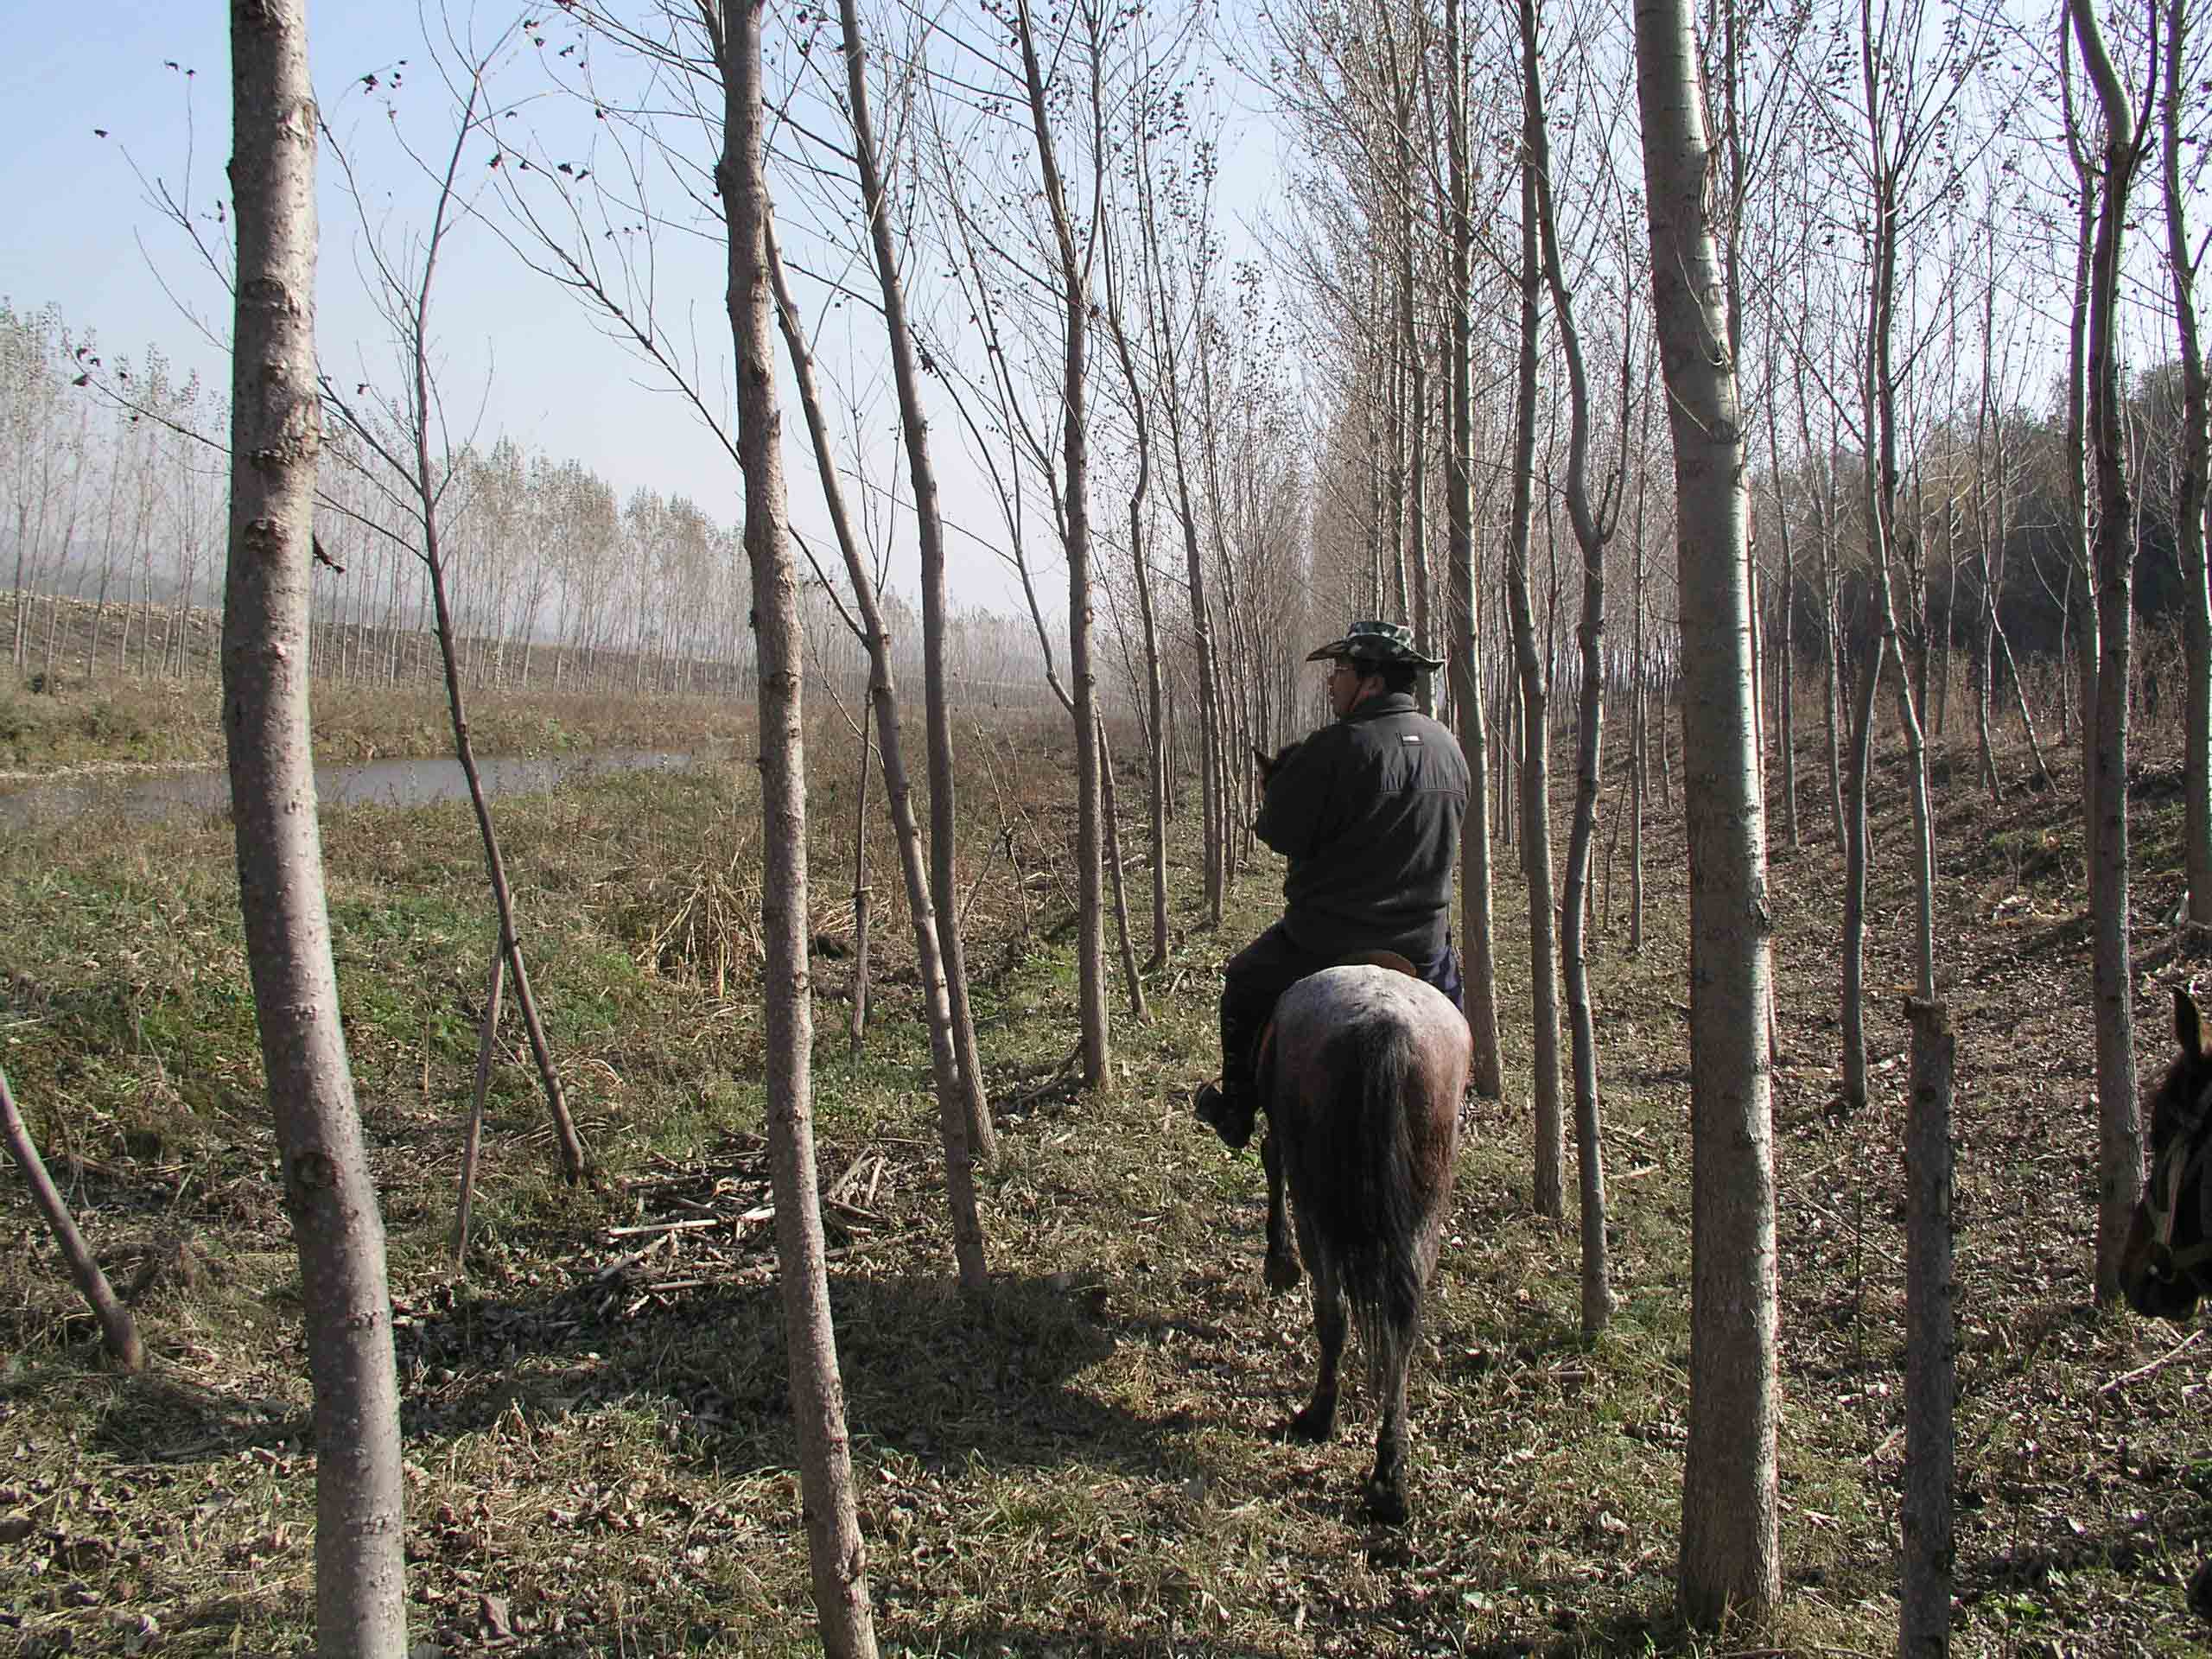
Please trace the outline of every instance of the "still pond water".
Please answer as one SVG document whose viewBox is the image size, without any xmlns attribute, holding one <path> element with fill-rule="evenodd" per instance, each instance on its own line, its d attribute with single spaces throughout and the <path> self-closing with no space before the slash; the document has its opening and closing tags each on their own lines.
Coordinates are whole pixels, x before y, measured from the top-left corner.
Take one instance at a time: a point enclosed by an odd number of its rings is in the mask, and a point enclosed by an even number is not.
<svg viewBox="0 0 2212 1659">
<path fill-rule="evenodd" d="M 197 813 L 226 813 L 230 804 L 227 772 L 217 768 L 180 772 L 59 780 L 0 789 L 0 830 L 61 819 L 156 818 Z M 318 766 L 315 770 L 318 804 L 324 810 L 372 804 L 404 807 L 467 798 L 467 783 L 458 762 L 448 757 Z M 487 796 L 543 793 L 582 779 L 620 772 L 688 770 L 711 763 L 709 758 L 681 752 L 607 751 L 543 759 L 480 759 L 476 765 Z"/>
</svg>

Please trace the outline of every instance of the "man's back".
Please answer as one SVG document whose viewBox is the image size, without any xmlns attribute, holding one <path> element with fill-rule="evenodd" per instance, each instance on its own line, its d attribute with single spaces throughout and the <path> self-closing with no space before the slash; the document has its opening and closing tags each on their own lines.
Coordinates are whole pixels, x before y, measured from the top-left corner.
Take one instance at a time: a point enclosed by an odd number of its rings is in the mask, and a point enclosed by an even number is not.
<svg viewBox="0 0 2212 1659">
<path fill-rule="evenodd" d="M 1388 948 L 1421 963 L 1434 959 L 1444 947 L 1452 885 L 1469 786 L 1465 760 L 1448 728 L 1419 712 L 1410 695 L 1401 692 L 1368 697 L 1336 722 L 1313 734 L 1287 758 L 1270 779 L 1255 830 L 1262 840 L 1288 858 L 1284 925 L 1300 948 L 1320 953 Z"/>
</svg>

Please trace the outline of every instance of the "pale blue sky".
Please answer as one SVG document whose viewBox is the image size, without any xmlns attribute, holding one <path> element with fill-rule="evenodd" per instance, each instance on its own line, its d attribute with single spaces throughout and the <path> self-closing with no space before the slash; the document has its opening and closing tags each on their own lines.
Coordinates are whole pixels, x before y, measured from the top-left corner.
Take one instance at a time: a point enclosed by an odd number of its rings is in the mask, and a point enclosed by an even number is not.
<svg viewBox="0 0 2212 1659">
<path fill-rule="evenodd" d="M 200 336 L 175 301 L 223 325 L 224 292 L 181 232 L 149 200 L 130 163 L 208 209 L 222 193 L 229 144 L 227 8 L 207 3 L 140 8 L 0 2 L 10 51 L 0 57 L 0 153 L 12 226 L 0 244 L 0 291 L 21 309 L 56 302 L 73 329 L 95 331 L 103 349 L 137 356 L 152 341 L 180 365 L 220 384 L 229 372 L 220 353 Z M 443 352 L 448 399 L 472 410 L 489 395 L 482 429 L 588 465 L 623 493 L 639 486 L 688 495 L 727 523 L 740 518 L 740 482 L 725 453 L 652 367 L 605 338 L 576 302 L 526 269 L 482 226 L 465 227 L 441 271 L 434 333 Z M 418 145 L 442 149 L 453 133 L 452 105 L 430 73 L 413 6 L 310 3 L 311 60 L 326 118 L 367 178 L 392 191 L 392 212 L 409 223 L 426 220 L 431 192 L 407 172 L 390 143 L 384 106 L 359 91 L 358 77 L 410 60 L 398 110 Z M 355 264 L 359 216 L 339 194 L 327 155 L 322 166 L 322 246 L 319 326 L 325 367 L 341 378 L 381 367 L 380 327 L 364 303 Z M 682 269 L 663 289 L 691 317 L 715 385 L 728 351 L 719 268 L 709 250 L 673 248 L 664 258 Z M 1020 602 L 999 560 L 971 550 L 954 550 L 955 601 L 1012 612 Z M 795 520 L 819 524 L 812 470 L 795 447 L 791 460 Z"/>
</svg>

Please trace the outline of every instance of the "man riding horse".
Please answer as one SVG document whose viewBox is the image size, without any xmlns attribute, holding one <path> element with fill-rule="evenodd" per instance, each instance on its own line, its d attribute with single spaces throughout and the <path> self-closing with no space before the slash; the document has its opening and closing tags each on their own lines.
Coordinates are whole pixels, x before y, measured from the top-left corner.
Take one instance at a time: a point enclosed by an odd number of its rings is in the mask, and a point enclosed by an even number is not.
<svg viewBox="0 0 2212 1659">
<path fill-rule="evenodd" d="M 1363 620 L 1306 658 L 1332 664 L 1326 683 L 1334 721 L 1285 753 L 1268 777 L 1254 832 L 1288 860 L 1283 918 L 1226 963 L 1220 1010 L 1222 1075 L 1192 1096 L 1196 1115 L 1234 1149 L 1249 1143 L 1257 1105 L 1252 1071 L 1254 1051 L 1279 997 L 1296 981 L 1331 965 L 1387 951 L 1402 957 L 1465 1012 L 1461 980 L 1447 931 L 1451 893 L 1470 782 L 1467 762 L 1449 728 L 1418 711 L 1413 694 L 1416 676 L 1445 665 L 1416 652 L 1407 627 Z"/>
</svg>

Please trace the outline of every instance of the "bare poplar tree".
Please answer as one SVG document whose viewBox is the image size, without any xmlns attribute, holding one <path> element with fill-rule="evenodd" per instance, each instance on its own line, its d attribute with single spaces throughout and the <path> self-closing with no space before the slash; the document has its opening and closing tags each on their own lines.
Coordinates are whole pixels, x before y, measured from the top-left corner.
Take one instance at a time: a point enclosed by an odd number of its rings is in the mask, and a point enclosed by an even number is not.
<svg viewBox="0 0 2212 1659">
<path fill-rule="evenodd" d="M 352 451 L 361 465 L 382 468 L 374 490 L 401 517 L 399 527 L 372 518 L 373 528 L 422 560 L 427 576 L 454 750 L 468 791 L 497 918 L 497 941 L 546 1100 L 564 1179 L 576 1185 L 586 1172 L 584 1153 L 541 1019 L 518 935 L 511 883 L 473 745 L 448 574 L 444 499 L 459 471 L 432 378 L 430 313 L 439 261 L 455 215 L 466 209 L 455 185 L 466 144 L 490 119 L 483 109 L 485 70 L 505 41 L 505 37 L 463 66 L 462 105 L 451 149 L 440 173 L 430 224 L 414 264 L 386 249 L 343 151 L 335 149 L 349 196 L 363 218 L 365 259 L 374 284 L 373 301 L 393 331 L 403 390 L 381 401 L 384 421 L 365 413 L 332 376 L 322 377 L 324 399 L 353 439 Z"/>
<path fill-rule="evenodd" d="M 1694 20 L 1687 0 L 1639 0 L 1634 11 L 1638 92 L 1649 218 L 1654 311 L 1675 458 L 1684 709 L 1684 799 L 1690 849 L 1693 1206 L 1690 1399 L 1678 1591 L 1684 1616 L 1707 1628 L 1731 1614 L 1758 1618 L 1779 1602 L 1781 1585 L 1777 1521 L 1775 1188 L 1767 1021 L 1771 963 L 1750 652 L 1744 435 L 1728 333 Z"/>
<path fill-rule="evenodd" d="M 927 1019 L 957 1270 L 963 1289 L 974 1294 L 983 1289 L 988 1276 L 976 1200 L 968 1123 L 954 1046 L 953 1027 L 922 839 L 912 806 L 911 785 L 906 766 L 890 644 L 874 578 L 864 566 L 832 456 L 811 359 L 785 281 L 772 223 L 765 229 L 766 256 L 780 324 L 793 367 L 827 506 L 855 594 L 870 665 L 869 698 L 880 739 L 880 762 L 913 925 L 918 970 Z"/>
<path fill-rule="evenodd" d="M 2094 823 L 2090 873 L 2100 1137 L 2099 1201 L 2094 1287 L 2100 1302 L 2119 1297 L 2119 1259 L 2141 1185 L 2144 1147 L 2134 1058 L 2128 916 L 2130 887 L 2127 761 L 2134 542 L 2123 442 L 2118 335 L 2122 247 L 2130 186 L 2149 136 L 2139 138 L 2128 95 L 2106 47 L 2092 0 L 2068 0 L 2068 13 L 2101 111 L 2102 133 L 2096 152 L 2102 173 L 2091 270 L 2086 354 L 2087 436 L 2095 474 L 2094 591 L 2099 646 L 2094 720 Z"/>
<path fill-rule="evenodd" d="M 2182 575 L 2181 613 L 2184 649 L 2183 849 L 2189 918 L 2198 925 L 2212 925 L 2212 587 L 2208 587 L 2204 515 L 2212 461 L 2212 379 L 2209 379 L 2195 302 L 2195 278 L 2202 251 L 2191 249 L 2187 223 L 2183 122 L 2190 21 L 2189 0 L 2167 0 L 2164 75 L 2159 123 L 2166 249 L 2183 398 L 2180 453 L 2175 459 L 2174 524 Z"/>
<path fill-rule="evenodd" d="M 699 16 L 722 86 L 722 145 L 714 172 L 728 232 L 728 308 L 736 359 L 740 456 L 745 479 L 745 542 L 753 576 L 759 664 L 763 864 L 762 875 L 766 1108 L 792 1408 L 816 1603 L 825 1649 L 835 1659 L 872 1659 L 876 1650 L 829 1294 L 811 1122 L 811 1017 L 801 620 L 798 578 L 790 546 L 771 314 L 760 29 L 765 0 L 699 0 Z"/>
<path fill-rule="evenodd" d="M 1187 275 L 1192 289 L 1202 289 L 1211 257 L 1207 226 L 1180 222 L 1177 203 L 1160 204 L 1155 181 L 1142 169 L 1138 178 L 1138 200 L 1144 249 L 1146 337 L 1167 430 L 1174 485 L 1175 516 L 1183 542 L 1197 678 L 1204 854 L 1204 889 L 1208 921 L 1217 928 L 1223 918 L 1228 875 L 1228 821 L 1226 741 L 1223 727 L 1222 664 L 1214 609 L 1209 601 L 1198 518 L 1192 487 L 1184 379 L 1191 344 L 1186 334 L 1198 303 L 1196 293 L 1179 292 L 1171 280 L 1168 232 L 1179 227 L 1189 237 Z"/>
<path fill-rule="evenodd" d="M 1562 1214 L 1565 1127 L 1560 1087 L 1559 988 L 1548 805 L 1548 670 L 1537 642 L 1529 573 L 1538 390 L 1539 300 L 1543 277 L 1539 246 L 1536 164 L 1528 129 L 1540 118 L 1533 105 L 1523 119 L 1520 289 L 1511 514 L 1506 544 L 1507 588 L 1519 696 L 1522 856 L 1527 893 L 1532 1002 L 1531 1057 L 1535 1153 L 1532 1200 L 1538 1214 L 1555 1218 Z"/>
<path fill-rule="evenodd" d="M 316 1648 L 330 1659 L 400 1659 L 407 1649 L 398 1401 L 383 1224 L 367 1167 L 339 1010 L 323 880 L 308 723 L 311 529 L 321 428 L 315 346 L 316 109 L 308 67 L 306 7 L 286 0 L 235 0 L 232 9 L 233 151 L 230 172 L 236 214 L 237 273 L 232 359 L 230 534 L 223 644 L 224 712 L 244 929 L 267 1086 L 299 1255 L 317 1452 Z"/>
<path fill-rule="evenodd" d="M 1165 963 L 1169 946 L 1166 846 L 1168 788 L 1164 687 L 1152 568 L 1147 539 L 1147 499 L 1152 475 L 1152 450 L 1147 395 L 1122 307 L 1122 268 L 1126 257 L 1114 220 L 1105 226 L 1103 274 L 1107 296 L 1104 320 L 1112 337 L 1128 401 L 1135 453 L 1135 476 L 1130 487 L 1128 511 L 1129 554 L 1141 626 L 1141 686 L 1147 742 L 1147 864 L 1150 879 L 1152 947 L 1147 967 L 1154 970 Z M 1147 152 L 1153 120 L 1147 102 L 1136 112 L 1137 130 L 1132 140 L 1141 156 Z M 1141 990 L 1137 988 L 1132 999 L 1141 1011 Z"/>
<path fill-rule="evenodd" d="M 1063 435 L 1060 517 L 1068 568 L 1070 674 L 1076 742 L 1078 1008 L 1084 1086 L 1100 1089 L 1109 1080 L 1109 1017 L 1106 1001 L 1101 848 L 1098 730 L 1091 652 L 1090 534 L 1088 495 L 1088 425 L 1086 417 L 1090 247 L 1079 250 L 1052 134 L 1045 77 L 1027 0 L 1015 0 L 1014 18 L 1046 204 L 1052 226 L 1064 308 L 1062 375 L 1059 388 Z M 1087 60 L 1096 76 L 1103 22 L 1091 0 L 1079 10 L 1092 35 Z M 1094 166 L 1103 170 L 1105 146 L 1095 142 Z M 1100 109 L 1094 80 L 1093 111 Z"/>
<path fill-rule="evenodd" d="M 946 548 L 944 525 L 914 340 L 910 323 L 868 101 L 863 39 L 854 0 L 841 0 L 839 11 L 847 63 L 846 93 L 855 144 L 855 160 L 887 334 L 915 507 L 920 559 L 929 811 L 930 881 L 939 959 L 945 976 L 950 1027 L 969 1150 L 982 1162 L 995 1158 L 996 1136 L 983 1084 L 968 996 L 964 944 L 961 934 L 953 854 L 957 814 L 957 775 L 946 678 Z"/>
<path fill-rule="evenodd" d="M 1595 1020 L 1587 973 L 1586 944 L 1589 881 L 1600 785 L 1604 710 L 1605 549 L 1618 522 L 1625 463 L 1605 480 L 1594 500 L 1590 487 L 1591 391 L 1560 242 L 1542 78 L 1537 0 L 1522 0 L 1519 10 L 1523 69 L 1526 149 L 1545 282 L 1567 372 L 1571 437 L 1563 497 L 1582 563 L 1581 607 L 1577 629 L 1579 656 L 1575 799 L 1560 919 L 1560 953 L 1570 1026 L 1579 1179 L 1582 1326 L 1586 1338 L 1602 1333 L 1614 1307 L 1610 1276 Z M 1620 344 L 1619 421 L 1624 455 L 1633 351 L 1627 310 Z M 1548 832 L 1531 841 L 1548 852 Z"/>
<path fill-rule="evenodd" d="M 1484 721 L 1474 530 L 1471 272 L 1474 232 L 1465 78 L 1455 73 L 1446 77 L 1450 282 L 1446 478 L 1449 584 L 1449 683 L 1461 747 L 1470 767 L 1470 793 L 1461 844 L 1461 925 L 1466 949 L 1466 1001 L 1472 1037 L 1472 1081 L 1478 1094 L 1495 1101 L 1503 1091 L 1496 988 L 1489 791 L 1489 744 Z M 1462 60 L 1460 0 L 1445 0 L 1446 57 L 1455 67 Z"/>
</svg>

